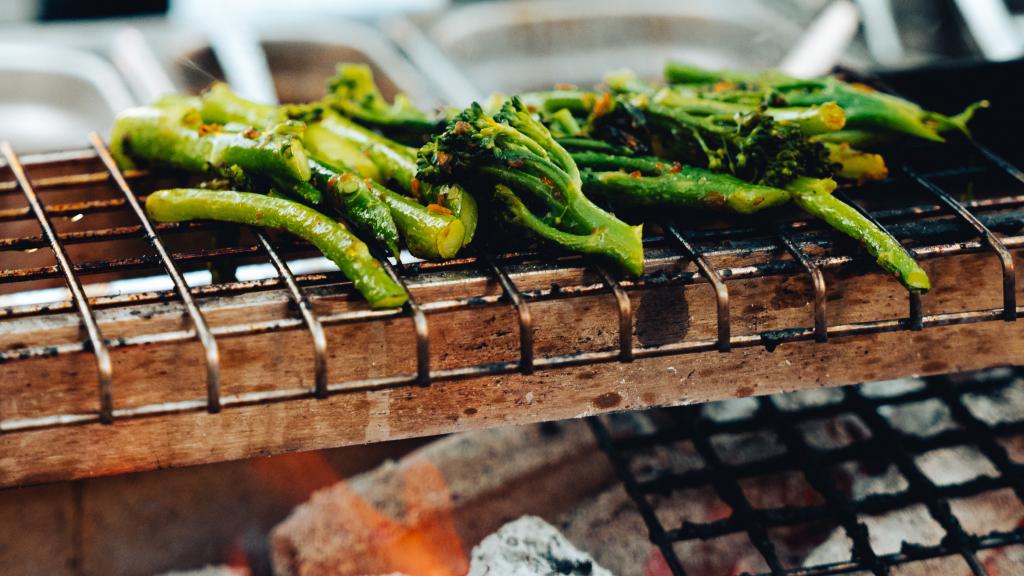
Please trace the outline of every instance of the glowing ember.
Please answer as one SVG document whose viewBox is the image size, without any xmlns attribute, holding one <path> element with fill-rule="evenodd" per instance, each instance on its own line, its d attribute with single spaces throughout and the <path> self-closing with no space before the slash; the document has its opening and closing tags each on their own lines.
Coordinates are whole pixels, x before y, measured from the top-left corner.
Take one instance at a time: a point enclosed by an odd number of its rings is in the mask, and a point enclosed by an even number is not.
<svg viewBox="0 0 1024 576">
<path fill-rule="evenodd" d="M 321 550 L 346 550 L 345 554 L 326 553 L 320 557 L 294 558 L 302 552 L 291 549 L 290 567 L 280 573 L 350 575 L 369 575 L 399 573 L 409 576 L 464 576 L 469 568 L 468 558 L 456 529 L 450 494 L 442 473 L 433 464 L 421 459 L 404 460 L 399 473 L 401 500 L 404 508 L 401 519 L 381 511 L 345 483 L 332 487 L 330 499 L 316 493 L 310 503 L 330 507 L 331 526 L 345 526 L 341 534 L 336 530 L 320 530 L 314 525 L 308 537 L 322 542 Z"/>
</svg>

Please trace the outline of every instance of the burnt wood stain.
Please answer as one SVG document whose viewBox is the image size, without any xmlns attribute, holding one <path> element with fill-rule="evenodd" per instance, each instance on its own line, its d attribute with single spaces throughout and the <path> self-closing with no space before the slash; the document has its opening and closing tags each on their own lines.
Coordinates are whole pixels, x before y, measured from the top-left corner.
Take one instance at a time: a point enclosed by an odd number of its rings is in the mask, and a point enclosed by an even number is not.
<svg viewBox="0 0 1024 576">
<path fill-rule="evenodd" d="M 596 408 L 603 409 L 610 409 L 620 405 L 622 401 L 622 396 L 615 392 L 608 392 L 598 396 L 593 399 L 592 403 Z"/>
</svg>

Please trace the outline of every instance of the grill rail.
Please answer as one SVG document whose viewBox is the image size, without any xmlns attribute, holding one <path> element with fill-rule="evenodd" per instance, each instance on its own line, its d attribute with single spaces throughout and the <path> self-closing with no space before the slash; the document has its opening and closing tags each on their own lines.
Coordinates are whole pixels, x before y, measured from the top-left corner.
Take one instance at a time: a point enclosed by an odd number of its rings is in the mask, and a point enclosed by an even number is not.
<svg viewBox="0 0 1024 576">
<path fill-rule="evenodd" d="M 156 252 L 92 260 L 62 256 L 55 265 L 0 266 L 0 279 L 12 286 L 36 285 L 63 277 L 73 296 L 51 302 L 0 307 L 0 328 L 61 317 L 78 310 L 90 339 L 20 343 L 9 337 L 0 349 L 0 370 L 27 360 L 92 352 L 101 360 L 105 350 L 144 349 L 198 340 L 204 351 L 207 398 L 166 397 L 141 403 L 122 401 L 117 394 L 118 363 L 101 373 L 98 409 L 23 413 L 0 407 L 0 439 L 35 431 L 288 402 L 484 378 L 528 377 L 537 372 L 556 378 L 571 368 L 762 347 L 769 350 L 804 342 L 828 343 L 877 335 L 1016 320 L 1024 308 L 1017 306 L 1014 255 L 1024 249 L 1024 173 L 976 143 L 909 151 L 891 179 L 876 186 L 889 194 L 848 189 L 838 193 L 900 238 L 921 238 L 912 248 L 920 260 L 934 266 L 988 252 L 998 259 L 1001 276 L 1001 307 L 978 306 L 977 300 L 942 295 L 944 290 L 971 290 L 936 280 L 936 302 L 957 303 L 957 309 L 926 308 L 919 294 L 905 292 L 907 313 L 851 314 L 843 286 L 863 275 L 883 278 L 847 240 L 798 215 L 774 223 L 678 221 L 665 223 L 645 237 L 649 269 L 641 278 L 617 279 L 602 267 L 578 257 L 531 252 L 472 255 L 445 262 L 386 263 L 387 268 L 414 296 L 403 310 L 366 309 L 336 271 L 293 274 L 288 263 L 312 252 L 304 243 L 251 231 L 252 241 L 214 247 L 172 248 L 195 234 L 207 234 L 217 228 L 207 223 L 153 224 L 140 206 L 146 194 L 168 183 L 167 175 L 119 171 L 99 136 L 92 134 L 92 151 L 39 157 L 22 162 L 7 146 L 4 157 L 16 179 L 0 183 L 0 256 L 50 245 L 55 251 L 142 240 Z M 312 383 L 295 386 L 258 386 L 252 390 L 222 392 L 222 340 L 287 332 L 303 329 L 311 345 Z M 328 377 L 335 348 L 347 343 L 328 339 L 328 332 L 339 326 L 390 326 L 404 317 L 412 324 L 412 348 L 389 348 L 387 354 L 416 359 L 412 369 L 353 378 Z M 514 358 L 487 356 L 486 361 L 456 366 L 438 360 L 447 354 L 444 315 L 500 308 L 513 312 L 518 340 Z M 705 284 L 713 290 L 713 335 L 684 327 L 682 338 L 644 340 L 638 332 L 650 293 Z M 599 327 L 592 347 L 538 345 L 538 306 L 560 301 L 574 307 L 610 296 L 614 299 L 614 345 Z M 732 290 L 742 283 L 802 277 L 809 290 L 792 309 L 806 308 L 809 322 L 759 328 L 737 307 L 750 305 Z M 190 326 L 107 339 L 100 334 L 109 314 L 142 306 L 179 306 Z M 222 324 L 209 320 L 216 298 L 238 303 L 255 294 L 281 292 L 299 312 L 266 319 Z M 85 297 L 82 278 L 99 274 L 134 274 L 153 269 L 169 276 L 172 289 Z M 199 283 L 187 281 L 186 272 L 214 263 L 264 258 L 271 264 L 273 275 L 244 281 Z M 105 223 L 83 230 L 58 230 L 46 225 L 47 218 L 75 219 L 81 214 Z M 943 182 L 981 182 L 984 194 L 962 199 Z M 28 209 L 14 204 L 13 194 L 45 193 L 47 199 Z M 65 197 L 90 186 L 115 191 L 117 196 Z M 689 394 L 682 389 L 656 402 L 635 400 L 630 407 L 677 401 Z M 24 225 L 34 219 L 42 227 L 43 236 L 24 235 Z M 135 223 L 106 226 L 104 218 L 129 215 Z M 688 310 L 691 325 L 711 310 Z M 30 180 L 25 171 L 53 172 L 65 172 Z M 879 280 L 889 290 L 902 290 L 892 278 Z M 619 407 L 583 404 L 584 410 L 603 411 Z M 932 166 L 919 166 L 913 155 L 927 156 Z M 901 193 L 916 191 L 919 197 L 903 202 Z M 534 419 L 555 417 L 540 411 Z M 97 323 L 89 310 L 101 313 Z"/>
</svg>

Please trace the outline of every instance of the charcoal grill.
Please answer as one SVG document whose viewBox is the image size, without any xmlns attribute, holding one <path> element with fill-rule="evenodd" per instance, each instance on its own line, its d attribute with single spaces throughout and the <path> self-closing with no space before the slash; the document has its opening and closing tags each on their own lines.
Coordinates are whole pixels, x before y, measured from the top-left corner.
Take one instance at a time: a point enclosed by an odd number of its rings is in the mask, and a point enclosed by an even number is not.
<svg viewBox="0 0 1024 576">
<path fill-rule="evenodd" d="M 960 556 L 974 575 L 990 575 L 978 552 L 1024 543 L 1024 527 L 978 534 L 965 530 L 949 502 L 1009 488 L 1018 499 L 1024 499 L 1024 467 L 1012 458 L 1000 440 L 1024 433 L 1024 420 L 996 421 L 981 417 L 964 402 L 965 395 L 994 393 L 1005 389 L 1021 376 L 1019 371 L 1004 370 L 979 377 L 932 377 L 914 388 L 894 395 L 868 394 L 859 387 L 846 387 L 827 403 L 781 408 L 776 398 L 758 397 L 755 410 L 736 419 L 717 420 L 700 413 L 700 407 L 684 407 L 673 410 L 668 423 L 653 431 L 613 431 L 607 422 L 594 417 L 589 421 L 602 449 L 606 452 L 649 529 L 651 541 L 657 545 L 673 575 L 686 575 L 686 567 L 673 544 L 745 533 L 769 569 L 758 576 L 777 575 L 889 574 L 903 564 L 942 557 Z M 849 561 L 793 567 L 782 561 L 771 529 L 825 520 L 844 530 L 853 547 Z M 908 545 L 905 541 L 899 552 L 882 554 L 874 549 L 861 515 L 882 515 L 920 504 L 926 505 L 929 516 L 944 530 L 944 537 L 936 545 Z M 711 487 L 732 512 L 715 522 L 686 521 L 681 525 L 665 526 L 653 509 L 650 495 L 697 487 Z M 821 499 L 821 504 L 760 508 L 753 506 L 738 481 L 759 478 L 783 471 L 800 472 Z M 915 459 L 929 451 L 960 446 L 974 447 L 994 464 L 997 474 L 984 474 L 960 483 L 937 484 L 924 473 Z M 837 483 L 833 467 L 847 462 L 893 464 L 906 481 L 906 489 L 854 498 Z M 705 466 L 679 474 L 666 470 L 640 480 L 636 474 L 637 453 L 681 441 L 691 441 Z M 879 411 L 937 399 L 946 408 L 957 426 L 934 433 L 901 431 Z M 715 436 L 738 433 L 775 434 L 785 449 L 779 454 L 740 463 L 725 462 L 712 443 Z M 870 433 L 846 445 L 825 448 L 809 444 L 800 426 L 814 420 L 840 417 L 855 414 Z"/>
<path fill-rule="evenodd" d="M 1024 348 L 1017 316 L 1015 262 L 1024 246 L 1024 173 L 979 143 L 913 147 L 891 162 L 892 178 L 866 189 L 850 188 L 839 193 L 911 246 L 932 277 L 936 288 L 925 297 L 905 291 L 844 239 L 792 212 L 770 223 L 696 219 L 652 223 L 644 240 L 649 266 L 643 278 L 619 279 L 591 259 L 532 251 L 473 254 L 446 262 L 388 263 L 388 269 L 413 295 L 403 310 L 370 311 L 337 272 L 292 273 L 289 262 L 314 252 L 304 244 L 251 231 L 238 242 L 209 247 L 212 224 L 151 224 L 138 204 L 149 191 L 181 182 L 169 174 L 118 171 L 98 134 L 91 135 L 92 150 L 20 158 L 9 146 L 3 150 L 10 179 L 0 183 L 0 249 L 4 250 L 0 292 L 66 285 L 69 296 L 50 303 L 0 308 L 0 388 L 0 485 L 14 485 L 447 432 L 486 426 L 584 416 L 602 412 L 1012 364 Z M 263 258 L 272 264 L 277 277 L 187 285 L 185 272 Z M 171 289 L 86 297 L 87 280 L 155 272 L 169 276 Z M 57 256 L 56 264 L 38 264 L 47 247 Z"/>
</svg>

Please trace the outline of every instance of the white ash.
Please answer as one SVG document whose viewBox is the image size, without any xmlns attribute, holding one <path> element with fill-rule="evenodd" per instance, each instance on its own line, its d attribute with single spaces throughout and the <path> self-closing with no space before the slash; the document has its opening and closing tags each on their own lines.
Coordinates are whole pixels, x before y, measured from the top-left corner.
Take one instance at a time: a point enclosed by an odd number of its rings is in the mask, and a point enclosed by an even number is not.
<svg viewBox="0 0 1024 576">
<path fill-rule="evenodd" d="M 705 467 L 704 461 L 697 452 L 692 442 L 688 440 L 679 441 L 666 445 L 659 445 L 636 451 L 629 462 L 631 471 L 639 482 L 644 482 L 668 474 L 685 474 Z"/>
<path fill-rule="evenodd" d="M 786 449 L 775 432 L 768 430 L 758 430 L 750 432 L 721 434 L 716 435 L 711 438 L 711 443 L 722 461 L 731 465 L 738 465 L 766 459 L 784 454 Z"/>
<path fill-rule="evenodd" d="M 654 419 L 661 411 L 626 412 L 607 414 L 599 417 L 608 430 L 611 437 L 631 436 L 642 434 L 650 434 L 656 432 L 660 427 Z"/>
<path fill-rule="evenodd" d="M 579 550 L 555 528 L 540 518 L 533 516 L 524 516 L 505 525 L 484 540 L 473 549 L 468 576 L 611 576 L 611 572 L 598 565 L 591 556 Z"/>
<path fill-rule="evenodd" d="M 864 516 L 859 519 L 867 526 L 872 549 L 878 554 L 888 554 L 898 552 L 904 543 L 929 546 L 939 544 L 946 532 L 929 514 L 925 506 L 918 504 L 892 512 L 876 516 Z M 805 561 L 805 566 L 814 566 L 828 563 L 846 561 L 851 558 L 851 542 L 842 529 L 836 529 L 827 541 L 810 553 Z"/>
<path fill-rule="evenodd" d="M 560 517 L 557 524 L 571 541 L 584 543 L 598 563 L 619 576 L 645 576 L 645 564 L 658 550 L 649 540 L 647 528 L 634 503 L 621 485 L 616 485 Z"/>
<path fill-rule="evenodd" d="M 843 463 L 840 468 L 846 478 L 855 479 L 850 487 L 851 498 L 862 499 L 872 495 L 893 494 L 905 491 L 910 485 L 894 464 L 887 464 L 884 471 L 876 471 L 870 474 L 865 471 L 862 463 L 853 461 Z"/>
<path fill-rule="evenodd" d="M 822 419 L 809 420 L 799 426 L 806 443 L 813 448 L 824 450 L 833 450 L 845 447 L 857 442 L 870 438 L 871 434 L 869 429 L 858 416 L 848 413 L 844 413 L 835 417 Z"/>
<path fill-rule="evenodd" d="M 890 398 L 918 391 L 925 387 L 925 382 L 917 378 L 900 379 L 874 382 L 862 384 L 859 389 L 863 395 L 870 398 Z"/>
<path fill-rule="evenodd" d="M 963 402 L 974 416 L 990 424 L 1014 422 L 1024 419 L 1024 381 L 1017 379 L 1010 385 L 989 393 L 970 393 L 963 395 Z"/>
<path fill-rule="evenodd" d="M 195 570 L 175 571 L 165 573 L 160 576 L 250 576 L 249 570 L 245 568 L 219 565 L 209 565 Z"/>
<path fill-rule="evenodd" d="M 879 407 L 878 412 L 889 421 L 892 426 L 903 433 L 923 437 L 930 436 L 958 428 L 958 424 L 954 421 L 947 405 L 937 398 L 932 398 L 925 401 L 894 405 L 886 405 Z"/>
<path fill-rule="evenodd" d="M 863 516 L 859 519 L 867 525 L 872 548 L 880 555 L 899 551 L 904 543 L 927 545 L 939 544 L 946 532 L 931 516 L 924 505 L 918 504 L 877 516 Z M 1019 525 L 1024 518 L 1024 507 L 1010 490 L 985 493 L 968 498 L 961 498 L 950 502 L 952 511 L 965 530 L 981 536 L 995 530 L 1010 530 Z M 997 476 L 998 472 L 990 461 L 973 446 L 959 446 L 935 450 L 916 456 L 916 462 L 924 474 L 936 485 L 947 485 L 965 482 L 981 476 Z M 841 467 L 851 481 L 849 489 L 852 498 L 861 499 L 873 494 L 898 493 L 909 489 L 907 481 L 894 465 L 889 464 L 885 470 L 872 474 L 860 463 L 846 462 Z M 890 410 L 885 416 L 908 432 L 914 433 L 924 430 L 926 434 L 933 434 L 949 428 L 952 423 L 948 408 L 937 400 L 901 406 L 899 410 Z M 850 560 L 851 542 L 842 529 L 835 529 L 827 541 L 807 556 L 803 565 L 808 566 Z M 1024 555 L 1019 551 L 1003 552 L 991 552 L 993 565 L 1011 565 Z M 936 572 L 927 570 L 929 564 L 907 565 L 906 574 L 927 576 Z"/>
<path fill-rule="evenodd" d="M 956 446 L 956 447 L 933 450 L 916 457 L 916 462 L 924 474 L 936 485 L 942 486 L 967 482 L 982 476 L 995 478 L 999 476 L 998 470 L 982 453 L 972 446 Z"/>
<path fill-rule="evenodd" d="M 820 388 L 816 389 L 810 389 L 775 395 L 771 397 L 771 401 L 781 410 L 786 411 L 798 411 L 806 408 L 819 407 L 840 402 L 844 396 L 844 392 L 838 388 Z"/>
<path fill-rule="evenodd" d="M 722 422 L 738 420 L 748 418 L 754 415 L 759 407 L 756 398 L 747 398 L 742 398 L 718 401 L 705 404 L 701 407 L 702 415 L 707 418 L 715 422 Z"/>
</svg>

